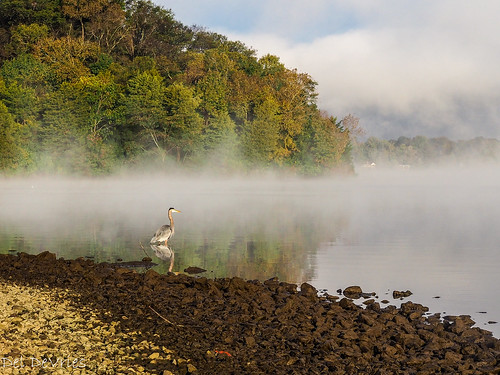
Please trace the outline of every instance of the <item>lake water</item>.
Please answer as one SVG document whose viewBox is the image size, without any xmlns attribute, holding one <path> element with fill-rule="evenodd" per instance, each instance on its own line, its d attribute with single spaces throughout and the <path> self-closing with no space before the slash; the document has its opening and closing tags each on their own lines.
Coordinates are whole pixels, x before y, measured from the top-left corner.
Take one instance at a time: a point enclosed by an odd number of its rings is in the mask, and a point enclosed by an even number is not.
<svg viewBox="0 0 500 375">
<path fill-rule="evenodd" d="M 175 175 L 159 177 L 145 175 L 96 179 L 18 178 L 0 180 L 0 253 L 23 251 L 35 254 L 48 249 L 63 258 L 92 257 L 95 261 L 140 260 L 147 254 L 158 264 L 154 269 L 159 272 L 182 271 L 189 266 L 197 266 L 208 270 L 203 276 L 214 277 L 236 276 L 263 280 L 276 276 L 281 280 L 296 283 L 308 282 L 332 294 L 350 285 L 359 285 L 367 292 L 376 292 L 380 300 L 386 299 L 397 306 L 401 301 L 392 300 L 392 290 L 411 290 L 414 294 L 408 299 L 428 306 L 432 312 L 471 315 L 478 325 L 500 337 L 500 324 L 487 323 L 500 320 L 500 303 L 498 288 L 500 282 L 500 169 L 496 167 L 463 169 L 399 170 L 359 169 L 357 176 L 343 179 L 301 179 L 284 176 L 249 177 L 243 178 Z M 174 214 L 176 234 L 168 243 L 175 256 L 173 264 L 169 253 L 149 247 L 149 239 L 160 225 L 168 223 L 167 210 L 171 205 L 183 213 Z"/>
</svg>

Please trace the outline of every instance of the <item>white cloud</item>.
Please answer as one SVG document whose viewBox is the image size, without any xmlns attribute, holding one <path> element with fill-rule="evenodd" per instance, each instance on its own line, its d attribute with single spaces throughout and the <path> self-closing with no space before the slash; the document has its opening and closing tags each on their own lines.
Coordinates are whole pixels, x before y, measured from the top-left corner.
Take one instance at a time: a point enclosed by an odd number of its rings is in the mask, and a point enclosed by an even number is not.
<svg viewBox="0 0 500 375">
<path fill-rule="evenodd" d="M 260 54 L 271 53 L 279 56 L 288 67 L 295 67 L 310 74 L 319 83 L 320 105 L 333 114 L 341 116 L 347 113 L 355 113 L 371 134 L 390 137 L 421 134 L 431 136 L 445 135 L 454 138 L 467 138 L 480 135 L 499 137 L 500 62 L 499 25 L 493 14 L 499 14 L 500 3 L 484 2 L 475 3 L 465 2 L 417 2 L 408 7 L 389 7 L 390 1 L 376 1 L 376 7 L 368 7 L 366 2 L 354 3 L 365 26 L 350 31 L 323 36 L 309 43 L 297 43 L 275 35 L 254 33 L 244 35 L 232 34 L 232 38 L 239 39 L 258 50 Z M 379 13 L 373 14 L 375 9 L 379 9 Z"/>
</svg>

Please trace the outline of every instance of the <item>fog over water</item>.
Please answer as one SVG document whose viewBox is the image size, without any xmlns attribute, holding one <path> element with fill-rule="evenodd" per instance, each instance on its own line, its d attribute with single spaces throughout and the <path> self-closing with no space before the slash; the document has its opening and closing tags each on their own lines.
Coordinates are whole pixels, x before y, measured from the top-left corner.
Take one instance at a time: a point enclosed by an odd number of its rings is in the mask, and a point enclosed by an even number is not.
<svg viewBox="0 0 500 375">
<path fill-rule="evenodd" d="M 155 254 L 148 244 L 153 233 L 160 225 L 168 223 L 167 210 L 172 206 L 183 212 L 174 215 L 176 234 L 168 243 L 175 253 L 174 273 L 191 265 L 206 268 L 208 277 L 239 276 L 248 279 L 265 279 L 276 276 L 285 281 L 298 283 L 309 282 L 331 294 L 350 285 L 359 285 L 367 292 L 375 291 L 380 298 L 398 304 L 392 298 L 392 290 L 411 290 L 414 294 L 409 300 L 429 306 L 432 312 L 471 315 L 478 325 L 500 336 L 500 324 L 485 324 L 489 321 L 500 321 L 500 303 L 498 296 L 500 253 L 500 169 L 495 167 L 415 170 L 358 168 L 356 176 L 343 178 L 317 178 L 303 179 L 286 176 L 240 177 L 128 175 L 95 179 L 46 178 L 13 178 L 0 180 L 0 253 L 23 251 L 36 254 L 47 249 L 65 258 L 88 256 L 98 261 L 140 260 L 145 252 L 153 258 L 158 272 L 167 272 L 171 264 Z"/>
</svg>

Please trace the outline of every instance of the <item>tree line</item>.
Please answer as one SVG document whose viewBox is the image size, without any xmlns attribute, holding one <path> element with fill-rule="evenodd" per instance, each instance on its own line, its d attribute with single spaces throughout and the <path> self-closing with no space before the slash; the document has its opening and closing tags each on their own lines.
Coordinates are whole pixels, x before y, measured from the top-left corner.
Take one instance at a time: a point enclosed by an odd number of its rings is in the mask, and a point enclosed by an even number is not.
<svg viewBox="0 0 500 375">
<path fill-rule="evenodd" d="M 197 26 L 188 27 L 176 20 L 173 12 L 146 0 L 1 0 L 0 5 L 0 170 L 4 173 L 27 173 L 40 171 L 88 174 L 109 173 L 124 166 L 142 166 L 153 163 L 160 171 L 176 165 L 195 167 L 208 165 L 223 170 L 248 170 L 256 168 L 283 168 L 306 174 L 319 174 L 334 170 L 352 171 L 351 150 L 351 132 L 356 131 L 357 119 L 349 116 L 342 121 L 321 111 L 316 104 L 316 83 L 309 75 L 287 67 L 274 55 L 257 57 L 256 52 L 242 43 Z"/>
<path fill-rule="evenodd" d="M 353 158 L 356 164 L 369 164 L 384 165 L 388 166 L 393 165 L 422 166 L 437 165 L 445 163 L 463 165 L 479 162 L 496 163 L 500 160 L 500 141 L 496 139 L 478 137 L 468 140 L 460 140 L 454 141 L 445 137 L 429 138 L 422 136 L 418 136 L 410 138 L 401 136 L 397 139 L 385 140 L 374 137 L 370 137 L 364 142 L 356 143 L 353 149 Z"/>
</svg>

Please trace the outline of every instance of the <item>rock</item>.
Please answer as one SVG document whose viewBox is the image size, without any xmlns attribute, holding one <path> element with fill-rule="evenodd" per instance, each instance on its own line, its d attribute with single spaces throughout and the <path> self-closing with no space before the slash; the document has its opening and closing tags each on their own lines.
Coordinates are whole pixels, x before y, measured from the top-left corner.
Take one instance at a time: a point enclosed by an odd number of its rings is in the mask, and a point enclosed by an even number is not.
<svg viewBox="0 0 500 375">
<path fill-rule="evenodd" d="M 412 292 L 408 290 L 406 291 L 400 291 L 394 290 L 393 293 L 393 298 L 396 299 L 402 299 L 410 296 L 411 294 L 412 296 Z"/>
<path fill-rule="evenodd" d="M 276 277 L 274 277 L 267 280 L 265 280 L 263 284 L 273 291 L 276 291 L 280 284 L 279 279 Z"/>
<path fill-rule="evenodd" d="M 340 308 L 341 307 L 345 310 L 355 310 L 358 308 L 351 300 L 347 298 L 344 298 L 339 301 Z"/>
<path fill-rule="evenodd" d="M 206 272 L 206 270 L 202 268 L 198 267 L 191 266 L 186 268 L 185 267 L 184 272 L 185 272 L 189 274 L 197 274 L 201 273 Z"/>
<path fill-rule="evenodd" d="M 145 284 L 150 285 L 156 284 L 157 283 L 159 278 L 160 278 L 160 274 L 152 269 L 150 269 L 145 273 L 144 278 L 144 280 Z"/>
<path fill-rule="evenodd" d="M 69 265 L 69 267 L 72 272 L 76 272 L 80 273 L 85 270 L 84 269 L 84 268 L 79 262 L 75 261 L 71 261 Z"/>
<path fill-rule="evenodd" d="M 12 318 L 10 322 L 11 324 L 18 325 L 23 321 L 23 319 L 19 317 L 14 317 L 16 318 Z"/>
<path fill-rule="evenodd" d="M 318 295 L 317 289 L 311 285 L 307 283 L 302 283 L 300 287 L 300 294 L 311 298 L 313 299 L 317 298 L 317 293 Z"/>
<path fill-rule="evenodd" d="M 117 268 L 116 271 L 116 273 L 121 275 L 125 274 L 129 274 L 133 272 L 131 269 L 125 268 Z"/>
<path fill-rule="evenodd" d="M 361 294 L 363 293 L 361 287 L 357 286 L 350 286 L 346 288 L 345 288 L 343 292 L 344 296 L 348 297 L 349 298 L 356 299 L 360 298 Z"/>
<path fill-rule="evenodd" d="M 245 341 L 247 346 L 251 346 L 250 347 L 255 345 L 256 343 L 255 338 L 252 336 L 247 336 L 246 338 L 245 336 Z"/>
<path fill-rule="evenodd" d="M 150 354 L 148 358 L 152 360 L 157 359 L 161 356 L 160 355 L 158 352 L 155 352 L 151 354 L 151 356 Z"/>
<path fill-rule="evenodd" d="M 56 254 L 52 253 L 49 252 L 49 251 L 45 251 L 41 253 L 40 252 L 37 256 L 36 255 L 37 259 L 45 261 L 55 261 L 56 259 Z"/>
</svg>

